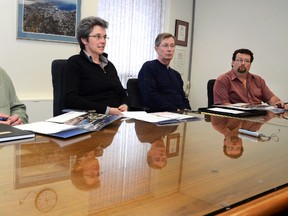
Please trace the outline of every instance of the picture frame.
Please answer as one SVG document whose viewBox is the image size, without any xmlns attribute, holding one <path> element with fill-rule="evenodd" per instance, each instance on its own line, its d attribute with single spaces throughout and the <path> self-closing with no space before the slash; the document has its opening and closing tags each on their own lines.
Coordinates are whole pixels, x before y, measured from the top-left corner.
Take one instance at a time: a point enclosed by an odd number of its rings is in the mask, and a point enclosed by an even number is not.
<svg viewBox="0 0 288 216">
<path fill-rule="evenodd" d="M 37 2 L 38 1 L 18 0 L 18 20 L 17 35 L 17 39 L 23 39 L 38 40 L 59 42 L 72 43 L 77 43 L 76 32 L 77 24 L 80 20 L 81 0 L 70 0 L 54 1 L 44 0 Z"/>
<path fill-rule="evenodd" d="M 174 157 L 178 156 L 179 154 L 179 149 L 180 137 L 180 133 L 174 133 L 176 134 L 171 134 L 167 135 L 166 150 L 167 158 Z"/>
<path fill-rule="evenodd" d="M 187 46 L 188 42 L 188 35 L 189 27 L 189 23 L 181 20 L 177 20 L 176 18 L 175 29 L 175 37 L 176 39 L 175 44 L 178 45 L 183 46 Z"/>
</svg>

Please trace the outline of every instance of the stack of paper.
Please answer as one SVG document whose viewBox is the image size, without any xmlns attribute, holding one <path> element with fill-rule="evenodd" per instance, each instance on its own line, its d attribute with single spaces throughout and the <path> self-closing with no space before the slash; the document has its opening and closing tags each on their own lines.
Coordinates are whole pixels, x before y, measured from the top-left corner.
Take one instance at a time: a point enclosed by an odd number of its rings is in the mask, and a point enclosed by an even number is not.
<svg viewBox="0 0 288 216">
<path fill-rule="evenodd" d="M 192 116 L 183 114 L 168 112 L 162 112 L 148 113 L 144 111 L 129 111 L 127 112 L 123 112 L 123 115 L 126 117 L 135 119 L 147 122 L 163 125 L 164 124 L 172 124 L 184 122 L 188 121 L 199 120 L 199 118 Z"/>
</svg>

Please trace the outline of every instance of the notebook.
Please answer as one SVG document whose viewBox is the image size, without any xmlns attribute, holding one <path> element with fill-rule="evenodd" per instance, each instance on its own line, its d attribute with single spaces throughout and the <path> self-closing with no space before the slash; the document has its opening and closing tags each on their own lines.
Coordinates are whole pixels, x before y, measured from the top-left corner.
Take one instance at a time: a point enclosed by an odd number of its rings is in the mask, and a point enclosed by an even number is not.
<svg viewBox="0 0 288 216">
<path fill-rule="evenodd" d="M 0 143 L 10 141 L 23 139 L 34 138 L 35 136 L 36 135 L 32 132 L 27 131 L 19 129 L 9 125 L 1 124 L 0 125 Z"/>
<path fill-rule="evenodd" d="M 198 110 L 199 112 L 216 114 L 228 116 L 237 117 L 244 117 L 255 116 L 264 115 L 268 112 L 265 110 L 260 110 L 256 109 L 244 110 L 234 108 L 222 107 L 209 107 L 207 108 L 199 108 Z"/>
</svg>

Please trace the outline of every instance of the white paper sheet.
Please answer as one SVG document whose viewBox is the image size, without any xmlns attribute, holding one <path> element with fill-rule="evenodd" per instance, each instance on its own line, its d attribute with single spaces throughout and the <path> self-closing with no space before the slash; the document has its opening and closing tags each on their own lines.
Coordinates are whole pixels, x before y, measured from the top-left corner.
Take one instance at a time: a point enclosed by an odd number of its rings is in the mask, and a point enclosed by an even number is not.
<svg viewBox="0 0 288 216">
<path fill-rule="evenodd" d="M 67 121 L 76 117 L 81 116 L 87 113 L 88 112 L 85 112 L 71 111 L 60 115 L 46 120 L 46 121 L 59 123 L 63 123 Z"/>
<path fill-rule="evenodd" d="M 47 134 L 51 134 L 63 131 L 77 128 L 77 126 L 56 123 L 44 121 L 40 121 L 40 122 L 25 124 L 15 126 L 15 127 L 23 130 L 32 131 L 36 133 Z"/>
<path fill-rule="evenodd" d="M 126 112 L 122 112 L 122 114 L 126 117 L 144 121 L 152 123 L 159 123 L 165 121 L 167 121 L 168 124 L 170 119 L 172 123 L 174 123 L 176 122 L 172 120 L 179 120 L 179 122 L 183 121 L 190 119 L 197 118 L 189 115 L 187 115 L 169 112 L 162 112 L 148 113 L 144 111 L 130 111 Z"/>
</svg>

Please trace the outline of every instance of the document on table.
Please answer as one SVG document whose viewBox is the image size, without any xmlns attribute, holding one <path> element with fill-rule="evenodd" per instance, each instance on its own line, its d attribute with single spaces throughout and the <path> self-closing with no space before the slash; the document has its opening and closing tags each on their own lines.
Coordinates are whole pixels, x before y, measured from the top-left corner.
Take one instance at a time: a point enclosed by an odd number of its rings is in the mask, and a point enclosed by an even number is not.
<svg viewBox="0 0 288 216">
<path fill-rule="evenodd" d="M 92 113 L 73 111 L 69 112 L 43 121 L 25 124 L 17 126 L 18 128 L 23 130 L 32 131 L 36 133 L 58 137 L 63 138 L 67 138 L 86 133 L 93 131 L 98 131 L 109 124 L 121 118 L 121 116 L 113 115 L 107 115 L 96 113 Z"/>
<path fill-rule="evenodd" d="M 222 105 L 216 105 L 216 107 L 230 108 L 233 109 L 241 110 L 245 111 L 258 110 L 263 110 L 272 112 L 276 114 L 283 113 L 285 112 L 285 109 L 281 108 L 277 108 L 266 103 L 258 104 L 240 103 L 234 103 L 236 104 Z"/>
<path fill-rule="evenodd" d="M 63 131 L 70 130 L 78 128 L 79 127 L 72 125 L 62 124 L 51 122 L 45 121 L 41 121 L 39 122 L 35 122 L 33 123 L 18 125 L 14 127 L 21 129 L 22 130 L 32 131 L 36 133 L 45 134 L 52 134 L 57 133 Z"/>
<path fill-rule="evenodd" d="M 66 113 L 65 113 L 52 118 L 45 120 L 49 122 L 61 123 L 65 123 L 65 122 L 80 116 L 82 116 L 88 113 L 86 112 L 71 111 Z"/>
<path fill-rule="evenodd" d="M 158 124 L 170 124 L 177 123 L 194 120 L 198 120 L 198 118 L 193 116 L 175 113 L 169 112 L 162 112 L 148 113 L 144 111 L 129 111 L 127 112 L 122 112 L 125 117 L 131 118 L 147 122 Z"/>
<path fill-rule="evenodd" d="M 241 114 L 246 112 L 239 110 L 228 109 L 216 107 L 213 108 L 209 108 L 206 110 L 209 110 L 217 112 L 225 113 L 236 114 Z"/>
</svg>

